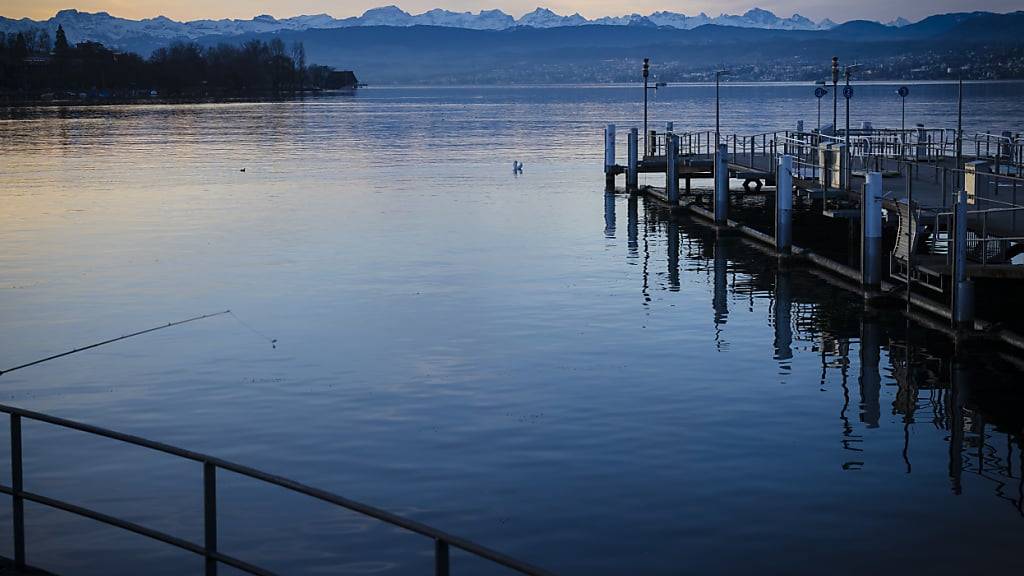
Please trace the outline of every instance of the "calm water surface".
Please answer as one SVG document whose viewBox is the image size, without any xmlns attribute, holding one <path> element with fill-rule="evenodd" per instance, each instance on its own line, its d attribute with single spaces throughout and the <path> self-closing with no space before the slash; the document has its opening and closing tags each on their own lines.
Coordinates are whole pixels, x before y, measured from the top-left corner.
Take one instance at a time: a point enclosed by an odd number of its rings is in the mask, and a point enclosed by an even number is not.
<svg viewBox="0 0 1024 576">
<path fill-rule="evenodd" d="M 1024 392 L 1018 358 L 996 351 L 952 361 L 950 343 L 891 312 L 865 312 L 860 300 L 807 269 L 779 270 L 774 260 L 738 239 L 719 241 L 698 223 L 672 221 L 652 205 L 603 195 L 601 129 L 607 121 L 626 127 L 640 117 L 636 88 L 409 88 L 287 103 L 41 109 L 0 113 L 0 364 L 6 367 L 133 330 L 229 308 L 236 314 L 159 332 L 0 377 L 2 402 L 80 420 L 236 460 L 399 512 L 565 574 L 855 573 L 1021 571 L 1024 518 L 1022 431 Z M 220 479 L 221 545 L 223 551 L 287 574 L 422 574 L 432 567 L 430 542 L 225 473 Z M 201 542 L 201 480 L 198 466 L 30 422 L 25 428 L 26 487 Z M 68 575 L 200 573 L 198 559 L 108 527 L 28 504 L 29 562 Z M 723 130 L 750 133 L 816 123 L 815 102 L 807 86 L 727 86 L 723 91 Z M 970 130 L 1024 130 L 1024 84 L 970 84 L 964 118 Z M 652 125 L 713 129 L 713 86 L 660 90 L 652 104 Z M 912 85 L 907 124 L 955 125 L 955 86 Z M 855 124 L 898 125 L 900 108 L 892 85 L 859 86 L 851 114 Z M 0 498 L 0 554 L 10 556 L 9 501 Z M 457 574 L 501 573 L 456 554 Z M 1 452 L 0 477 L 9 478 L 8 453 Z M 512 177 L 512 160 L 525 162 L 525 175 Z"/>
</svg>

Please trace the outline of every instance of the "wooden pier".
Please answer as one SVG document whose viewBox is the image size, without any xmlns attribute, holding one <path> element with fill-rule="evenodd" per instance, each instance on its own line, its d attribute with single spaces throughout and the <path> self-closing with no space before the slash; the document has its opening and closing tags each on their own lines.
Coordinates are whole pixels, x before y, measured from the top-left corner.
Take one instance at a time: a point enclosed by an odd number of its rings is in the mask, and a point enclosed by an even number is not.
<svg viewBox="0 0 1024 576">
<path fill-rule="evenodd" d="M 645 195 L 666 206 L 709 220 L 721 230 L 734 230 L 779 251 L 780 256 L 795 255 L 860 284 L 867 298 L 899 294 L 912 306 L 946 318 L 957 333 L 994 329 L 992 324 L 974 318 L 975 281 L 1006 283 L 1005 289 L 1016 289 L 1024 279 L 1024 138 L 1003 133 L 965 135 L 957 130 L 919 128 L 902 130 L 868 128 L 835 134 L 789 130 L 745 136 L 697 132 L 652 131 L 644 135 L 646 155 L 639 156 L 638 130 L 631 129 L 628 136 L 629 159 L 626 165 L 616 163 L 615 126 L 609 125 L 605 138 L 606 191 L 617 192 L 616 175 L 626 175 L 625 192 Z M 822 256 L 807 247 L 792 246 L 792 199 L 824 218 L 845 221 L 850 230 L 860 229 L 860 266 L 850 266 Z M 759 225 L 730 219 L 730 207 L 755 197 L 764 199 Z M 640 185 L 640 174 L 664 176 L 664 185 Z M 1024 340 L 1004 331 L 1004 341 L 1024 348 Z"/>
</svg>

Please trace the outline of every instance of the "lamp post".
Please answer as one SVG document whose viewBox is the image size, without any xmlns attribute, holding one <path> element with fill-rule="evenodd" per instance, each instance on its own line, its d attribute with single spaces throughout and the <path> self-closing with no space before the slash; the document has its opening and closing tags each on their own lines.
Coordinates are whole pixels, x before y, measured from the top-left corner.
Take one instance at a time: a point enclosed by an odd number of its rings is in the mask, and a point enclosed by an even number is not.
<svg viewBox="0 0 1024 576">
<path fill-rule="evenodd" d="M 720 142 L 720 81 L 721 77 L 729 75 L 731 72 L 727 70 L 719 70 L 715 72 L 716 94 L 716 109 L 715 113 L 716 125 L 716 151 L 718 145 Z"/>
<path fill-rule="evenodd" d="M 956 169 L 960 171 L 963 167 L 963 77 L 961 68 L 958 84 L 958 111 L 957 132 Z"/>
<path fill-rule="evenodd" d="M 817 101 L 817 130 L 820 136 L 821 130 L 821 100 L 828 92 L 825 81 L 821 80 L 816 82 L 815 94 Z"/>
<path fill-rule="evenodd" d="M 648 142 L 649 138 L 648 133 L 648 84 L 650 64 L 649 63 L 649 58 L 644 58 L 643 63 L 644 104 L 644 130 L 643 134 L 644 144 L 644 157 L 648 156 Z"/>
<path fill-rule="evenodd" d="M 850 169 L 850 101 L 853 96 L 853 89 L 850 83 L 852 72 L 858 68 L 858 65 L 849 65 L 845 67 L 845 78 L 844 97 L 846 101 L 845 146 L 845 184 L 848 189 L 850 185 L 849 179 L 851 170 Z"/>
<path fill-rule="evenodd" d="M 835 134 L 837 123 L 837 103 L 838 91 L 839 69 L 839 61 L 838 57 L 832 57 L 832 71 L 833 93 L 833 120 L 832 124 L 833 134 Z"/>
<path fill-rule="evenodd" d="M 901 99 L 901 126 L 900 139 L 901 147 L 900 154 L 903 155 L 903 151 L 902 149 L 905 144 L 906 137 L 905 116 L 905 104 L 906 98 L 909 94 L 909 89 L 905 86 L 901 86 L 896 93 Z"/>
<path fill-rule="evenodd" d="M 897 94 L 901 97 L 902 102 L 901 113 L 901 131 L 905 131 L 905 102 L 906 98 L 909 94 L 909 90 L 907 86 L 902 86 L 897 90 Z"/>
</svg>

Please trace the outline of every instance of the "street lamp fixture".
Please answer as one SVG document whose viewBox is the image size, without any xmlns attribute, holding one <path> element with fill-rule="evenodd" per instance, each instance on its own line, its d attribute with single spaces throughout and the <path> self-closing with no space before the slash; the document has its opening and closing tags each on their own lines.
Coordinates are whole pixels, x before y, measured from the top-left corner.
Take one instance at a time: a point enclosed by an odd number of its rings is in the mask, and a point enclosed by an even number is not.
<svg viewBox="0 0 1024 576">
<path fill-rule="evenodd" d="M 815 95 L 817 100 L 817 131 L 820 136 L 821 130 L 821 99 L 828 94 L 827 84 L 825 80 L 816 81 Z"/>
</svg>

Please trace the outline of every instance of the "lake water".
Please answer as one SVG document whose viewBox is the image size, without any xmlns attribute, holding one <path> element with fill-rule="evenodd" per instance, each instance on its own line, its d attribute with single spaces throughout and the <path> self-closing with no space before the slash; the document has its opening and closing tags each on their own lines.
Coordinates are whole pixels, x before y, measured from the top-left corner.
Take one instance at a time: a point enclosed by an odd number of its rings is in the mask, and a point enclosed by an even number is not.
<svg viewBox="0 0 1024 576">
<path fill-rule="evenodd" d="M 779 271 L 775 260 L 737 238 L 720 241 L 695 222 L 675 222 L 646 202 L 603 195 L 601 130 L 608 121 L 627 127 L 642 117 L 636 87 L 370 89 L 351 95 L 281 103 L 31 109 L 0 112 L 0 361 L 4 368 L 139 329 L 225 309 L 233 312 L 0 376 L 1 402 L 128 432 L 251 465 L 395 511 L 563 574 L 899 573 L 951 574 L 1024 571 L 1019 545 L 1024 534 L 1024 392 L 1020 358 L 997 350 L 953 360 L 951 343 L 892 312 L 865 312 L 861 300 L 805 267 Z M 432 567 L 431 542 L 281 491 L 223 473 L 219 492 L 221 550 L 289 574 L 423 574 Z M 39 424 L 25 423 L 26 489 L 90 507 L 201 542 L 203 520 L 199 466 Z M 66 575 L 200 573 L 198 558 L 85 519 L 27 504 L 29 563 Z M 811 86 L 725 85 L 722 92 L 722 132 L 751 133 L 817 123 Z M 1024 130 L 1024 84 L 968 84 L 964 123 L 969 131 Z M 678 130 L 713 128 L 713 86 L 660 89 L 651 103 L 652 127 L 673 119 Z M 956 86 L 912 84 L 906 122 L 955 127 Z M 900 108 L 894 85 L 858 85 L 851 114 L 855 124 L 899 125 Z M 0 497 L 0 554 L 11 556 L 10 500 Z M 453 552 L 455 574 L 504 573 Z M 2 449 L 0 478 L 10 478 L 7 450 Z M 524 175 L 512 177 L 512 160 L 525 162 Z M 9 446 L 6 423 L 0 422 L 0 447 Z"/>
</svg>

